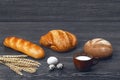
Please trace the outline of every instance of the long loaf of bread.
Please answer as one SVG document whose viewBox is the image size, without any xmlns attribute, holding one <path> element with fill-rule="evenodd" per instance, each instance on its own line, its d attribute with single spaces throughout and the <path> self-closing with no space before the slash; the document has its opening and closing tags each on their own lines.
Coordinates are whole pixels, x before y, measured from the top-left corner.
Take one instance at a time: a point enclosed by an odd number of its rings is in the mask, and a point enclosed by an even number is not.
<svg viewBox="0 0 120 80">
<path fill-rule="evenodd" d="M 31 42 L 24 39 L 18 38 L 19 37 L 9 36 L 8 38 L 7 36 L 3 42 L 3 44 L 7 47 L 11 48 L 17 51 L 22 52 L 27 55 L 36 59 L 39 59 L 44 57 L 45 55 L 45 53 L 43 49 L 39 46 Z"/>
</svg>

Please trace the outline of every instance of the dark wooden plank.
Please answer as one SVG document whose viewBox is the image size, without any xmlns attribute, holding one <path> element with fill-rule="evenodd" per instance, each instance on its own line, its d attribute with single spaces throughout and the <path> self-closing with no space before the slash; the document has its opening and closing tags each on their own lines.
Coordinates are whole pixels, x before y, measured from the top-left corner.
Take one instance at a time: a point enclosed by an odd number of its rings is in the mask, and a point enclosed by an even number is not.
<svg viewBox="0 0 120 80">
<path fill-rule="evenodd" d="M 23 21 L 21 22 L 27 21 L 25 22 L 34 21 L 56 21 L 54 22 L 59 21 L 120 21 L 120 1 L 118 0 L 86 0 L 88 1 L 82 0 L 74 0 L 76 1 L 70 0 L 51 0 L 53 1 L 45 0 L 11 0 L 0 0 L 0 21 Z"/>
<path fill-rule="evenodd" d="M 58 53 L 47 48 L 43 47 L 44 48 L 46 52 L 46 56 L 45 59 L 41 60 L 37 60 L 42 64 L 36 73 L 32 74 L 23 73 L 26 75 L 24 76 L 20 76 L 15 73 L 9 69 L 5 66 L 4 65 L 0 65 L 0 80 L 62 80 L 60 79 L 65 80 L 119 80 L 120 78 L 120 54 L 119 55 L 120 49 L 120 36 L 119 38 L 120 30 L 120 23 L 118 22 L 0 22 L 0 54 L 22 54 L 20 53 L 15 51 L 4 47 L 2 43 L 5 37 L 12 35 L 20 37 L 31 41 L 39 45 L 39 37 L 46 33 L 50 30 L 55 29 L 61 29 L 69 31 L 73 33 L 77 36 L 78 40 L 78 43 L 77 48 L 69 52 L 63 53 Z M 101 37 L 106 39 L 110 41 L 113 45 L 114 50 L 112 58 L 105 60 L 100 61 L 98 64 L 93 67 L 91 71 L 87 72 L 80 72 L 76 70 L 73 64 L 72 59 L 74 53 L 81 51 L 84 44 L 87 40 L 94 38 L 96 38 L 97 37 Z M 48 70 L 48 66 L 46 62 L 46 61 L 49 56 L 55 56 L 59 58 L 60 60 L 60 62 L 64 63 L 65 68 L 62 70 L 57 70 L 50 72 Z"/>
</svg>

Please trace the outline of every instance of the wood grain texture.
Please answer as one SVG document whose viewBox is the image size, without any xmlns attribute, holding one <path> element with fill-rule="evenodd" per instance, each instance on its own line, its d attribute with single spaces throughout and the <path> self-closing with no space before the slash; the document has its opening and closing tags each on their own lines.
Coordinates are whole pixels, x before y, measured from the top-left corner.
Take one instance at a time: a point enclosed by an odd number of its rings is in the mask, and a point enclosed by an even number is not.
<svg viewBox="0 0 120 80">
<path fill-rule="evenodd" d="M 39 40 L 40 36 L 46 33 L 50 30 L 55 29 L 61 29 L 69 31 L 77 36 L 78 40 L 78 44 L 76 48 L 70 52 L 60 53 L 53 51 L 52 50 L 45 47 L 42 48 L 44 48 L 46 53 L 46 57 L 44 59 L 40 60 L 37 60 L 43 65 L 41 65 L 36 73 L 32 74 L 23 73 L 26 75 L 24 76 L 20 76 L 15 73 L 9 69 L 5 66 L 4 65 L 0 65 L 0 80 L 43 80 L 86 80 L 119 80 L 120 78 L 120 53 L 119 55 L 120 49 L 120 45 L 119 47 L 120 41 L 119 33 L 120 35 L 120 23 L 118 22 L 0 22 L 0 54 L 14 54 L 12 55 L 18 54 L 22 54 L 19 52 L 17 52 L 11 49 L 4 47 L 2 43 L 5 37 L 12 35 L 20 37 L 31 41 L 39 45 Z M 91 71 L 85 72 L 80 72 L 76 70 L 72 61 L 72 56 L 73 58 L 74 53 L 82 51 L 82 48 L 85 42 L 89 40 L 90 39 L 95 38 L 97 37 L 101 37 L 105 39 L 106 39 L 112 43 L 114 51 L 113 52 L 113 56 L 109 59 L 99 61 L 99 63 L 93 67 Z M 57 70 L 50 72 L 48 70 L 48 66 L 46 62 L 49 56 L 55 56 L 59 58 L 60 62 L 64 64 L 65 68 L 62 70 Z"/>
<path fill-rule="evenodd" d="M 43 48 L 45 49 L 46 55 L 45 59 L 39 60 L 38 61 L 42 64 L 38 70 L 36 74 L 29 74 L 25 73 L 24 72 L 25 76 L 20 76 L 16 74 L 7 67 L 3 65 L 0 65 L 0 80 L 62 80 L 114 80 L 120 80 L 120 53 L 119 55 L 120 49 L 120 21 L 120 0 L 50 0 L 52 1 L 46 0 L 0 0 L 0 54 L 22 54 L 19 52 L 17 52 L 11 49 L 4 47 L 2 43 L 5 37 L 10 36 L 17 36 L 28 40 L 39 45 L 39 41 L 40 37 L 41 36 L 45 34 L 49 31 L 53 29 L 61 29 L 66 30 L 76 35 L 78 39 L 78 43 L 77 47 L 73 50 L 72 51 L 61 54 L 44 47 Z M 72 56 L 73 58 L 74 53 L 81 51 L 85 42 L 89 40 L 90 39 L 95 38 L 97 37 L 101 37 L 111 42 L 113 46 L 114 51 L 113 52 L 113 56 L 109 59 L 105 60 L 101 60 L 98 64 L 93 67 L 91 71 L 87 72 L 78 72 L 75 68 L 72 61 Z M 46 62 L 46 61 L 49 56 L 54 56 L 58 57 L 60 61 L 64 64 L 65 68 L 62 70 L 57 70 L 50 72 L 48 70 L 48 66 Z"/>
<path fill-rule="evenodd" d="M 118 0 L 84 0 L 51 0 L 53 1 L 45 0 L 11 0 L 0 0 L 0 21 L 4 22 L 5 21 L 9 22 L 17 21 L 28 22 L 32 22 L 47 21 L 45 22 L 52 21 L 56 22 L 75 21 L 107 21 L 111 22 L 112 21 L 120 21 L 120 1 Z"/>
</svg>

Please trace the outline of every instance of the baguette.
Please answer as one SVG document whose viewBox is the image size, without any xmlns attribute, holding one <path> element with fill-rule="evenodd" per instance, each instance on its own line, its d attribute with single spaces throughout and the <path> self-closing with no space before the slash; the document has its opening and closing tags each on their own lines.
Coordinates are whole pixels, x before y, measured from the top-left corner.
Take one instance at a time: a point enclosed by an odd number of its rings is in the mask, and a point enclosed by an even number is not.
<svg viewBox="0 0 120 80">
<path fill-rule="evenodd" d="M 36 59 L 44 58 L 45 54 L 44 50 L 39 46 L 31 42 L 24 39 L 18 38 L 19 37 L 10 36 L 8 37 L 6 37 L 3 42 L 3 44 L 7 47 L 11 48 L 15 50 L 23 53 L 27 55 Z"/>
</svg>

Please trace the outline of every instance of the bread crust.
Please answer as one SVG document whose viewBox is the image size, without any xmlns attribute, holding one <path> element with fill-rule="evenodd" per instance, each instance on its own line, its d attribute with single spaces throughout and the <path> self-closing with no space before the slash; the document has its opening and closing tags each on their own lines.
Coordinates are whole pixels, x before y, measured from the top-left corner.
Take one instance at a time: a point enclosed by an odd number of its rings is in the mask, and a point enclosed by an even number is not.
<svg viewBox="0 0 120 80">
<path fill-rule="evenodd" d="M 7 47 L 11 48 L 15 50 L 23 53 L 27 55 L 36 59 L 44 58 L 45 54 L 44 50 L 39 46 L 31 42 L 21 38 L 13 36 L 8 36 L 10 37 L 7 37 L 4 39 L 3 44 Z"/>
<path fill-rule="evenodd" d="M 46 34 L 42 36 L 41 37 L 39 43 L 40 41 L 40 44 L 46 47 L 48 47 L 58 52 L 65 52 L 70 50 L 74 48 L 77 44 L 77 39 L 75 35 L 67 31 L 59 30 L 52 30 L 50 31 Z"/>
<path fill-rule="evenodd" d="M 112 45 L 110 42 L 104 39 L 100 38 L 96 38 L 91 40 L 90 40 L 86 42 L 83 48 L 84 52 L 88 55 L 92 56 L 96 58 L 106 58 L 112 55 L 113 50 Z"/>
</svg>

